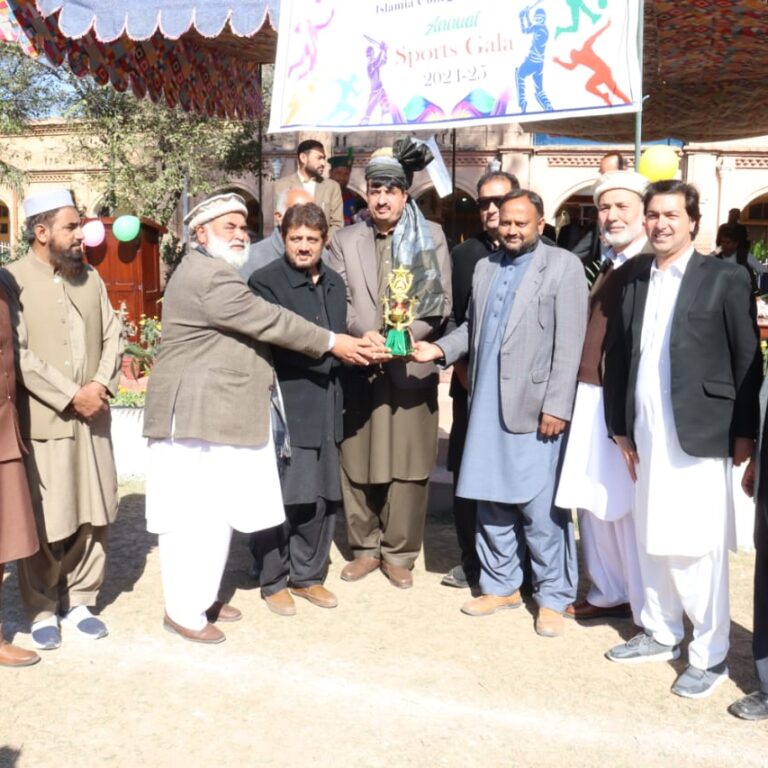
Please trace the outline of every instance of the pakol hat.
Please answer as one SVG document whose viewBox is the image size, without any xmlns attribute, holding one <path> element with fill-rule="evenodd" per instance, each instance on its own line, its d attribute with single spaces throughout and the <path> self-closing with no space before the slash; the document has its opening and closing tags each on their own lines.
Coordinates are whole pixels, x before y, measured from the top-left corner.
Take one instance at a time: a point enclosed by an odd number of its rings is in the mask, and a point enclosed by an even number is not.
<svg viewBox="0 0 768 768">
<path fill-rule="evenodd" d="M 236 193 L 226 193 L 211 197 L 195 206 L 184 219 L 184 223 L 192 230 L 221 216 L 231 213 L 240 213 L 247 217 L 248 213 L 244 199 Z"/>
</svg>

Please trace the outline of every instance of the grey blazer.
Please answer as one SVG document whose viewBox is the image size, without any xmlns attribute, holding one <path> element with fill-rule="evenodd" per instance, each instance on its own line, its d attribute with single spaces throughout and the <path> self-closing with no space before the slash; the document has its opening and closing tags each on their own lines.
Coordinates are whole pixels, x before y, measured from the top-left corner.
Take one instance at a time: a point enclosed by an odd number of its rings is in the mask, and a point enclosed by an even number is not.
<svg viewBox="0 0 768 768">
<path fill-rule="evenodd" d="M 343 211 L 343 201 L 341 189 L 338 183 L 332 179 L 326 178 L 321 182 L 317 182 L 315 186 L 314 202 L 323 210 L 329 225 L 329 238 L 337 230 L 344 226 Z M 304 187 L 297 171 L 275 181 L 273 191 L 275 202 L 279 194 L 284 190 Z"/>
<path fill-rule="evenodd" d="M 233 267 L 192 248 L 183 259 L 168 284 L 163 303 L 163 335 L 159 356 L 149 379 L 145 409 L 144 436 L 151 438 L 192 438 L 225 445 L 261 445 L 267 442 L 270 421 L 269 404 L 274 379 L 269 344 L 276 344 L 317 359 L 328 351 L 330 340 L 329 332 L 291 312 L 254 295 Z"/>
<path fill-rule="evenodd" d="M 328 265 L 343 277 L 347 292 L 347 327 L 350 335 L 361 336 L 368 331 L 381 329 L 383 324 L 382 303 L 378 291 L 378 275 L 373 224 L 369 221 L 342 228 L 336 233 L 330 242 Z M 440 226 L 432 222 L 427 222 L 434 242 L 439 266 L 441 283 L 446 299 L 439 317 L 417 320 L 410 326 L 415 341 L 435 338 L 451 314 L 451 267 L 449 253 L 444 234 Z M 402 387 L 419 386 L 422 381 L 436 375 L 436 366 L 429 364 L 393 360 L 385 365 L 396 385 Z"/>
<path fill-rule="evenodd" d="M 545 413 L 564 420 L 570 420 L 576 388 L 576 380 L 587 322 L 588 288 L 582 264 L 571 252 L 539 242 L 528 269 L 519 286 L 502 339 L 500 366 L 502 419 L 506 430 L 515 433 L 528 433 L 537 431 L 541 414 Z M 474 272 L 472 295 L 466 321 L 450 334 L 436 342 L 444 351 L 446 363 L 450 364 L 469 353 L 469 392 L 471 397 L 475 377 L 481 325 L 488 296 L 500 267 L 502 252 L 496 252 L 479 262 Z"/>
</svg>

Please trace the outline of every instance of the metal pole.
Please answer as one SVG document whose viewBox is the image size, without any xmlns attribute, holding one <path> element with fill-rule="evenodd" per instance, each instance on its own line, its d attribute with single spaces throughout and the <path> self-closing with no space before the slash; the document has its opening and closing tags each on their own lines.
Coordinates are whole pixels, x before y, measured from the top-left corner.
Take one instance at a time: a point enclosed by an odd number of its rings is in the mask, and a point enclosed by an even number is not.
<svg viewBox="0 0 768 768">
<path fill-rule="evenodd" d="M 452 161 L 452 176 L 451 181 L 452 185 L 451 230 L 451 246 L 456 245 L 457 204 L 456 193 L 456 130 L 454 127 L 451 131 Z"/>
<path fill-rule="evenodd" d="M 189 175 L 188 171 L 185 171 L 181 198 L 182 228 L 182 242 L 188 242 L 188 227 L 186 223 L 184 223 L 189 212 Z"/>
<path fill-rule="evenodd" d="M 644 37 L 644 0 L 638 0 L 639 12 L 637 37 L 638 53 L 640 73 L 640 107 L 635 116 L 635 171 L 638 168 L 640 159 L 642 139 L 642 130 L 643 88 L 643 63 L 644 57 L 643 53 Z"/>
<path fill-rule="evenodd" d="M 260 116 L 258 122 L 258 142 L 257 155 L 258 159 L 257 166 L 258 170 L 257 174 L 259 214 L 258 234 L 259 239 L 263 239 L 264 229 L 263 185 L 262 165 L 263 159 L 263 117 Z M 258 64 L 258 75 L 259 87 L 262 91 L 261 96 L 263 105 L 263 90 L 262 65 Z"/>
</svg>

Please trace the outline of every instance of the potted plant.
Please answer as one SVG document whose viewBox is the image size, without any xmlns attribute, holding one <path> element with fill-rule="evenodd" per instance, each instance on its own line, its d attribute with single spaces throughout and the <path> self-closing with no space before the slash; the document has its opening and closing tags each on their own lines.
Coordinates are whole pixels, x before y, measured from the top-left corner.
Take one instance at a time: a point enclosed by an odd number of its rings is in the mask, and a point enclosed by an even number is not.
<svg viewBox="0 0 768 768">
<path fill-rule="evenodd" d="M 125 337 L 129 340 L 124 349 L 124 356 L 128 358 L 131 377 L 123 376 L 115 397 L 110 401 L 112 417 L 112 439 L 118 479 L 122 481 L 138 477 L 144 477 L 146 468 L 146 439 L 142 437 L 146 383 L 157 353 L 161 337 L 162 329 L 159 318 L 142 316 L 136 325 L 122 314 Z"/>
</svg>

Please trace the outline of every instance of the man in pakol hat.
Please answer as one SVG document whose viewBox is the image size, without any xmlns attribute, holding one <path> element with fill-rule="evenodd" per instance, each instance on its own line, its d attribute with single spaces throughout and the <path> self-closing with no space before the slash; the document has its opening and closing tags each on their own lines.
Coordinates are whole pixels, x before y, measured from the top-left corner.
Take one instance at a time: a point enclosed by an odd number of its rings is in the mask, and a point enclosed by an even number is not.
<svg viewBox="0 0 768 768">
<path fill-rule="evenodd" d="M 118 506 L 117 483 L 110 436 L 109 396 L 116 391 L 121 361 L 120 327 L 99 274 L 83 260 L 81 218 L 68 190 L 53 190 L 28 197 L 24 203 L 29 254 L 0 271 L 0 281 L 7 290 L 19 357 L 20 384 L 18 398 L 21 434 L 29 450 L 25 460 L 40 541 L 40 551 L 19 563 L 19 583 L 22 600 L 32 624 L 32 642 L 39 649 L 55 649 L 61 644 L 60 620 L 83 636 L 96 639 L 106 636 L 107 626 L 90 612 L 105 577 L 107 528 L 115 518 Z"/>
<path fill-rule="evenodd" d="M 347 519 L 349 540 L 355 559 L 342 570 L 342 580 L 357 581 L 380 567 L 392 584 L 403 589 L 412 586 L 411 568 L 421 548 L 428 496 L 428 479 L 436 458 L 438 421 L 437 392 L 438 377 L 435 365 L 409 362 L 399 357 L 373 370 L 350 370 L 345 377 L 345 438 L 341 445 L 342 495 Z M 390 272 L 403 265 L 409 268 L 414 278 L 411 295 L 418 298 L 410 331 L 415 340 L 437 338 L 451 311 L 451 279 L 449 255 L 444 235 L 439 225 L 426 221 L 408 192 L 414 171 L 423 168 L 432 158 L 425 146 L 404 138 L 387 153 L 373 155 L 366 168 L 367 194 L 371 220 L 339 230 L 331 240 L 329 265 L 343 276 L 347 286 L 347 330 L 382 344 L 382 301 Z"/>
<path fill-rule="evenodd" d="M 284 513 L 270 420 L 270 400 L 275 381 L 269 345 L 282 346 L 317 360 L 329 353 L 347 363 L 362 364 L 388 356 L 382 347 L 319 327 L 293 313 L 252 294 L 237 271 L 247 257 L 246 206 L 237 194 L 216 195 L 195 207 L 186 218 L 194 244 L 171 277 L 164 297 L 162 346 L 149 383 L 145 412 L 144 435 L 150 439 L 147 484 L 147 527 L 158 535 L 165 608 L 164 627 L 185 639 L 205 643 L 221 643 L 226 637 L 212 622 L 239 620 L 240 611 L 217 600 L 233 529 L 247 533 L 283 524 Z"/>
<path fill-rule="evenodd" d="M 590 291 L 590 314 L 579 370 L 574 411 L 556 498 L 556 505 L 565 509 L 577 508 L 584 563 L 591 585 L 585 599 L 568 607 L 564 616 L 581 620 L 632 616 L 639 627 L 643 598 L 632 512 L 634 492 L 620 449 L 607 435 L 602 386 L 607 324 L 619 301 L 621 289 L 614 270 L 649 247 L 643 226 L 643 195 L 649 181 L 637 172 L 619 170 L 603 174 L 596 183 L 593 194 L 601 237 L 606 247 L 606 256 Z"/>
</svg>

